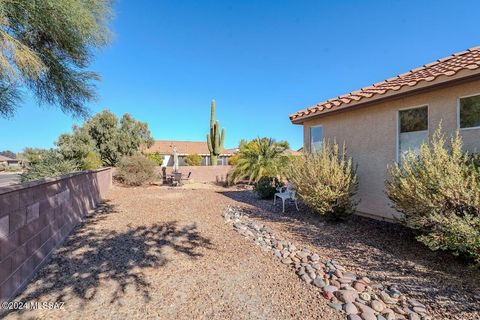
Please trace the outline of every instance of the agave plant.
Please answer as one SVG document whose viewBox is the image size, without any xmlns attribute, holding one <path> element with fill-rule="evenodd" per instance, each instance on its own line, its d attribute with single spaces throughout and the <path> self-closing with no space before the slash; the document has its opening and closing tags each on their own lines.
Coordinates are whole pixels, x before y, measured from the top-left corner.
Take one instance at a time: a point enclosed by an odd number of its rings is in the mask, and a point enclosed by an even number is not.
<svg viewBox="0 0 480 320">
<path fill-rule="evenodd" d="M 277 143 L 274 139 L 268 138 L 258 138 L 248 142 L 244 141 L 241 142 L 235 166 L 231 174 L 231 178 L 234 183 L 246 177 L 251 182 L 257 182 L 262 176 L 275 177 L 280 177 L 288 163 L 288 156 L 284 153 L 289 147 L 288 143 L 283 141 Z"/>
</svg>

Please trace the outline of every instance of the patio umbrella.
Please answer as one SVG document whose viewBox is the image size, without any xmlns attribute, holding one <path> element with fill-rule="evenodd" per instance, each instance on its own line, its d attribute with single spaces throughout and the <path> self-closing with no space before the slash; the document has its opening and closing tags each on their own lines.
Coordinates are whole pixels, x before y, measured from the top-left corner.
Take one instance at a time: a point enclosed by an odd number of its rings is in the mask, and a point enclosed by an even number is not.
<svg viewBox="0 0 480 320">
<path fill-rule="evenodd" d="M 174 145 L 173 150 L 174 163 L 173 166 L 173 171 L 176 172 L 178 171 L 179 165 L 178 156 L 177 151 L 175 146 Z"/>
</svg>

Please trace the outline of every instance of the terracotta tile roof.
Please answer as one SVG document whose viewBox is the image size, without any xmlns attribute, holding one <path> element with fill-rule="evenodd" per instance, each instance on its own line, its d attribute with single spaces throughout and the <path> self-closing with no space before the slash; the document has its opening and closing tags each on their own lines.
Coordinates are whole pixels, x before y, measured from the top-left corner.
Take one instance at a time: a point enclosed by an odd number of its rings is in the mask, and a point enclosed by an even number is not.
<svg viewBox="0 0 480 320">
<path fill-rule="evenodd" d="M 405 87 L 414 87 L 422 82 L 432 82 L 441 76 L 452 76 L 463 70 L 477 70 L 480 66 L 480 47 L 475 47 L 438 60 L 434 62 L 412 70 L 408 72 L 361 89 L 326 101 L 313 106 L 290 115 L 290 120 L 294 121 L 300 118 L 305 118 L 340 107 L 346 107 L 350 104 L 354 104 L 357 102 L 377 97 L 393 91 L 397 91 Z"/>
<path fill-rule="evenodd" d="M 208 147 L 207 142 L 199 141 L 185 141 L 163 140 L 157 140 L 151 147 L 144 150 L 144 153 L 151 153 L 158 152 L 161 154 L 165 154 L 169 155 L 173 154 L 173 147 L 176 146 L 178 154 L 196 154 L 205 155 L 210 154 Z M 232 154 L 231 150 L 226 148 L 223 154 Z"/>
<path fill-rule="evenodd" d="M 0 161 L 4 162 L 5 161 L 15 161 L 17 160 L 1 155 L 0 156 Z"/>
</svg>

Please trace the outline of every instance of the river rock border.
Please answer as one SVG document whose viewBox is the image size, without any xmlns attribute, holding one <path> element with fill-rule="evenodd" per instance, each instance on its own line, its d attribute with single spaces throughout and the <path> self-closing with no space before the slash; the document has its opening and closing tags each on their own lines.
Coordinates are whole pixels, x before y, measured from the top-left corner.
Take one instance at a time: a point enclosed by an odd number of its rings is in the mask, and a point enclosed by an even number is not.
<svg viewBox="0 0 480 320">
<path fill-rule="evenodd" d="M 400 292 L 394 283 L 385 288 L 382 284 L 374 284 L 368 277 L 359 277 L 345 268 L 336 261 L 331 259 L 324 259 L 317 254 L 305 249 L 298 248 L 292 243 L 275 235 L 268 226 L 255 222 L 246 216 L 242 207 L 229 206 L 224 209 L 223 215 L 225 222 L 233 226 L 235 230 L 258 245 L 263 251 L 271 253 L 283 263 L 291 268 L 304 281 L 321 289 L 323 295 L 329 302 L 330 307 L 346 315 L 348 320 L 432 320 L 425 306 L 417 300 L 407 298 L 407 296 Z"/>
</svg>

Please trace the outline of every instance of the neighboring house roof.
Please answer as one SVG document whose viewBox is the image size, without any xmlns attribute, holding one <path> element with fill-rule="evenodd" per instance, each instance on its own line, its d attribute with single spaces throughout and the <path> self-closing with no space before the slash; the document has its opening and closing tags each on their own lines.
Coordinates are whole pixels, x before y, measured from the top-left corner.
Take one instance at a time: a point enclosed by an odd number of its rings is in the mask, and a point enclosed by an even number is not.
<svg viewBox="0 0 480 320">
<path fill-rule="evenodd" d="M 197 154 L 202 155 L 210 155 L 208 148 L 207 142 L 199 141 L 186 141 L 164 140 L 157 140 L 151 147 L 144 150 L 144 153 L 153 153 L 157 152 L 161 154 L 168 155 L 173 154 L 173 147 L 175 146 L 179 155 Z M 229 155 L 234 153 L 230 151 L 231 149 L 225 149 L 222 155 Z"/>
<path fill-rule="evenodd" d="M 17 161 L 17 160 L 1 155 L 0 156 L 0 160 L 1 162 L 10 161 Z"/>
<path fill-rule="evenodd" d="M 292 156 L 298 156 L 303 154 L 302 152 L 294 150 L 288 149 L 286 151 L 285 149 L 285 154 Z"/>
<path fill-rule="evenodd" d="M 290 115 L 290 120 L 294 123 L 301 123 L 308 118 L 314 117 L 322 114 L 340 109 L 356 106 L 366 103 L 376 101 L 382 98 L 390 97 L 403 94 L 453 80 L 458 80 L 480 75 L 480 47 L 475 47 L 438 60 L 434 62 L 412 70 L 408 72 L 350 93 L 319 103 L 313 106 Z"/>
</svg>

